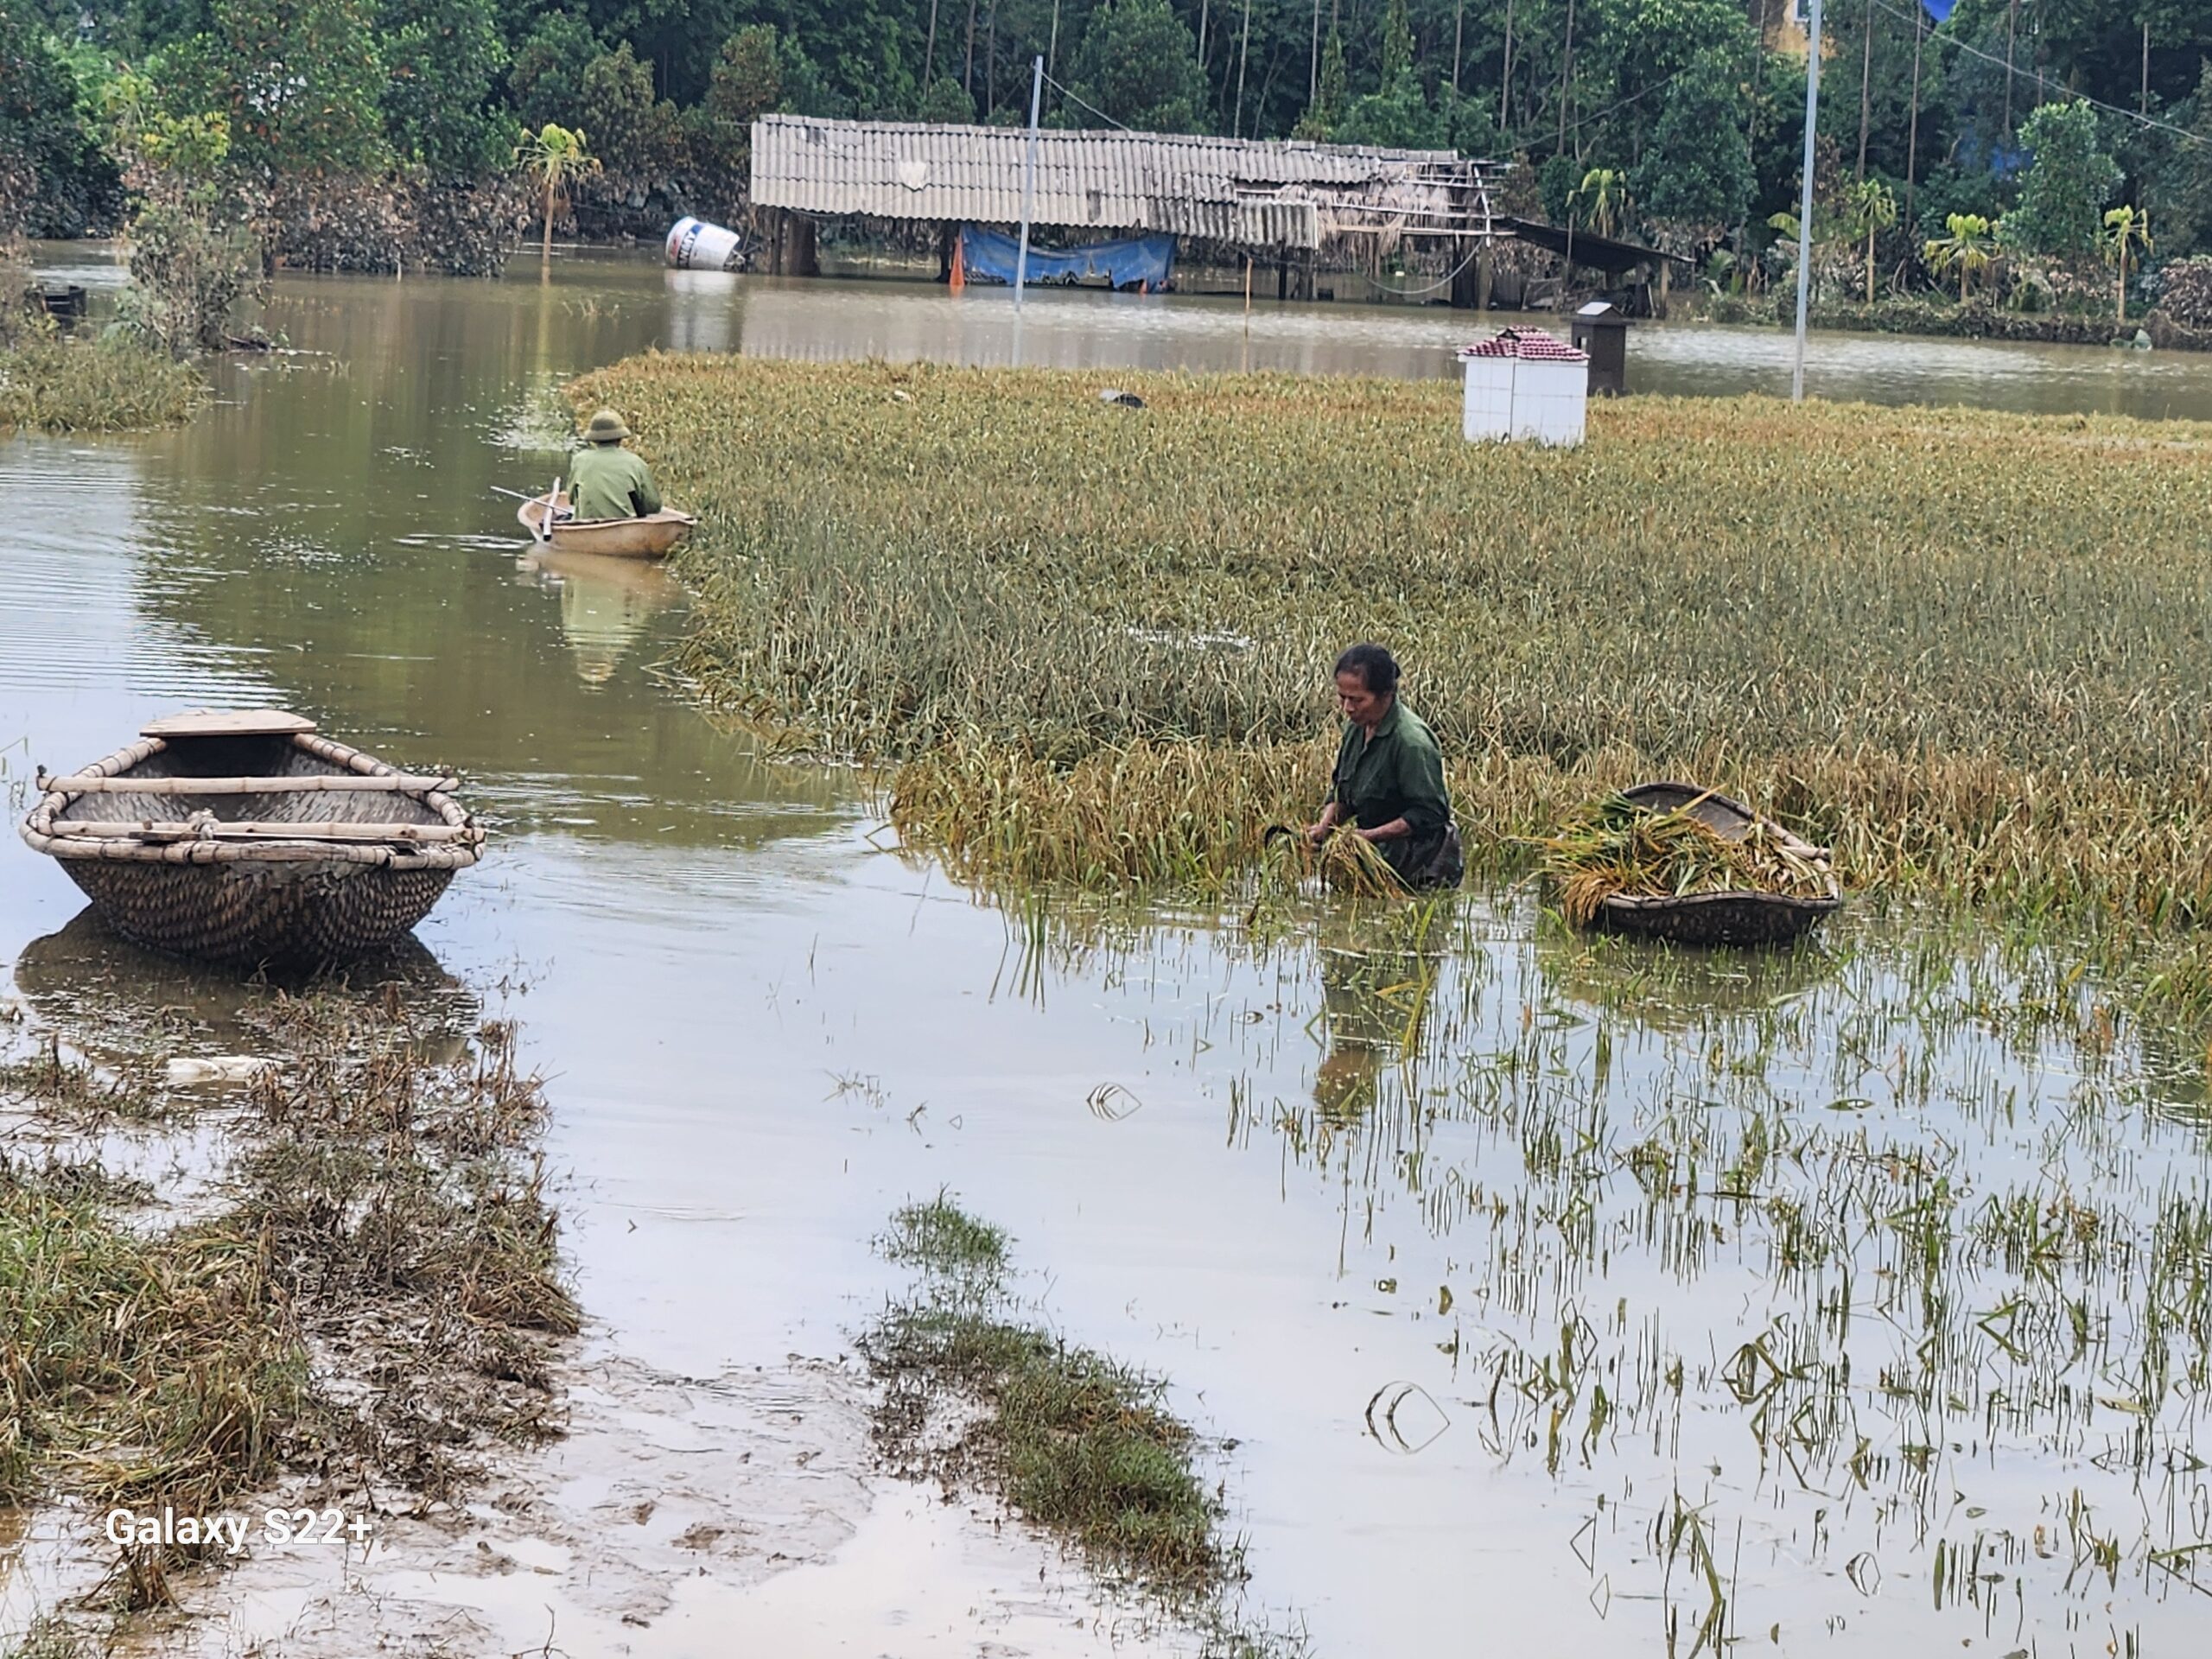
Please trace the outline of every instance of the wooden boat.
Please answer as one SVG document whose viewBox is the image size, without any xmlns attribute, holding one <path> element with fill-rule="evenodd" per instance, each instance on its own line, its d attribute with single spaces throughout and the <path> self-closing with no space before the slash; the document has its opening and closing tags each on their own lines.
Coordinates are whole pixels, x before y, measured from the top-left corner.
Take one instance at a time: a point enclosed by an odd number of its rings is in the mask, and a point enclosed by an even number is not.
<svg viewBox="0 0 2212 1659">
<path fill-rule="evenodd" d="M 549 531 L 547 522 L 549 500 L 556 511 L 568 505 L 568 496 L 556 490 L 525 500 L 518 510 L 517 518 L 537 543 L 563 552 L 595 555 L 607 557 L 645 559 L 663 557 L 687 535 L 696 520 L 690 515 L 668 509 L 640 518 L 579 521 L 554 519 Z"/>
<path fill-rule="evenodd" d="M 116 933 L 141 946 L 234 967 L 308 970 L 355 958 L 399 943 L 439 899 L 456 871 L 477 862 L 485 836 L 453 797 L 454 779 L 408 774 L 372 756 L 316 734 L 313 721 L 282 710 L 181 714 L 146 726 L 139 741 L 69 776 L 38 776 L 41 795 L 21 829 L 29 846 L 56 858 Z"/>
<path fill-rule="evenodd" d="M 1689 944 L 1741 945 L 1787 943 L 1842 906 L 1840 890 L 1828 862 L 1829 855 L 1727 797 L 1683 782 L 1653 782 L 1624 790 L 1625 799 L 1656 814 L 1683 810 L 1724 837 L 1740 840 L 1755 824 L 1763 824 L 1789 849 L 1819 862 L 1826 871 L 1827 893 L 1816 898 L 1745 890 L 1666 896 L 1611 895 L 1604 900 L 1592 925 L 1602 931 Z"/>
</svg>

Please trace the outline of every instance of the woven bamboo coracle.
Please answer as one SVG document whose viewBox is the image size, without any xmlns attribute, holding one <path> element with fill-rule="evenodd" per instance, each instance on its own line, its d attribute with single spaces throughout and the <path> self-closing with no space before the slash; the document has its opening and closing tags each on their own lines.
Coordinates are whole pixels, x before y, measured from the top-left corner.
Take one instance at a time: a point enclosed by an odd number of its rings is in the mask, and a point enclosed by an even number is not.
<svg viewBox="0 0 2212 1659">
<path fill-rule="evenodd" d="M 478 861 L 485 836 L 451 794 L 453 779 L 406 774 L 372 756 L 319 735 L 300 717 L 258 710 L 251 714 L 180 716 L 149 727 L 150 734 L 71 776 L 39 779 L 42 793 L 21 830 L 28 845 L 56 859 L 118 934 L 151 949 L 238 967 L 293 970 L 322 968 L 379 950 L 405 936 L 437 901 L 456 871 Z"/>
</svg>

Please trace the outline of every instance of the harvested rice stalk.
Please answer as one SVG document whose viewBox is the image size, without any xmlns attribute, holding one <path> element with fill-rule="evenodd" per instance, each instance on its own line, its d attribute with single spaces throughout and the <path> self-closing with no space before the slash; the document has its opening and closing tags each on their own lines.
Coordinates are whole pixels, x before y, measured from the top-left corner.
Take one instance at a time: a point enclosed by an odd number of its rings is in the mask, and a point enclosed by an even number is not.
<svg viewBox="0 0 2212 1659">
<path fill-rule="evenodd" d="M 1827 892 L 1828 875 L 1824 864 L 1796 849 L 1769 824 L 1758 821 L 1739 840 L 1724 837 L 1685 809 L 1661 813 L 1642 808 L 1616 791 L 1586 805 L 1555 836 L 1538 841 L 1541 868 L 1570 922 L 1581 926 L 1592 920 L 1607 898 L 1618 893 L 1663 897 L 1725 892 L 1756 891 L 1788 896 L 1820 897 Z"/>
</svg>

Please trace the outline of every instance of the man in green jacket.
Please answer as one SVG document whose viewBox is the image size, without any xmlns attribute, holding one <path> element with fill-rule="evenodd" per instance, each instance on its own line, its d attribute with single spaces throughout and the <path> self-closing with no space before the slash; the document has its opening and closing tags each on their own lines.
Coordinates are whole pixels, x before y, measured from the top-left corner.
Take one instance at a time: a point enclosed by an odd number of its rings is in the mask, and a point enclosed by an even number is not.
<svg viewBox="0 0 2212 1659">
<path fill-rule="evenodd" d="M 1427 727 L 1398 696 L 1399 667 L 1385 647 L 1365 643 L 1349 648 L 1338 660 L 1334 671 L 1339 706 L 1346 720 L 1327 804 L 1306 834 L 1317 845 L 1341 823 L 1348 823 L 1378 851 L 1408 888 L 1459 885 L 1462 861 L 1438 743 Z"/>
<path fill-rule="evenodd" d="M 620 415 L 610 408 L 594 413 L 585 431 L 586 446 L 573 456 L 567 492 L 576 521 L 617 519 L 646 516 L 660 511 L 663 504 L 646 466 L 638 455 L 620 447 L 631 433 Z"/>
</svg>

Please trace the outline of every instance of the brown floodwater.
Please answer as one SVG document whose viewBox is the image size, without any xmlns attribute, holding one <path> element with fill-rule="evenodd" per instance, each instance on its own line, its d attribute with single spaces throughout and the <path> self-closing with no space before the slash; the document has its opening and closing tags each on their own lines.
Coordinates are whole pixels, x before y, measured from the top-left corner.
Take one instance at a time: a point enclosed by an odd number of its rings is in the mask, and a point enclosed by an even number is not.
<svg viewBox="0 0 2212 1659">
<path fill-rule="evenodd" d="M 1474 320 L 1442 312 L 1308 307 L 1039 293 L 1017 326 L 1003 295 L 665 273 L 645 257 L 593 257 L 491 283 L 286 280 L 269 308 L 287 352 L 219 365 L 219 403 L 186 429 L 138 438 L 0 442 L 0 735 L 9 779 L 92 760 L 180 705 L 274 702 L 390 759 L 459 769 L 494 839 L 419 932 L 440 968 L 518 1020 L 556 1109 L 550 1141 L 598 1368 L 649 1377 L 671 1460 L 683 1461 L 684 1387 L 836 1358 L 903 1280 L 871 1247 L 895 1205 L 944 1189 L 1013 1233 L 1024 1289 L 1068 1335 L 1169 1375 L 1177 1408 L 1235 1446 L 1217 1468 L 1250 1551 L 1252 1605 L 1334 1655 L 1517 1649 L 1583 1656 L 1692 1649 L 1713 1560 L 1736 1637 L 1789 1653 L 2181 1651 L 2202 1627 L 2185 1568 L 2212 1513 L 2187 1460 L 2192 1417 L 2136 1399 L 2108 1341 L 2065 1358 L 2066 1409 L 1993 1404 L 2022 1344 L 1961 1359 L 1933 1396 L 1897 1382 L 1909 1319 L 1865 1288 L 1910 1268 L 1873 1252 L 1836 1338 L 1855 1365 L 1781 1450 L 1746 1427 L 1746 1406 L 1774 1397 L 1745 1350 L 1783 1354 L 1820 1298 L 1765 1271 L 1732 1216 L 1658 1218 L 1624 1174 L 1590 1204 L 1535 1200 L 1707 1113 L 1736 1126 L 1766 1112 L 1941 1149 L 1983 1189 L 2034 1181 L 2079 1155 L 2118 1203 L 2202 1185 L 2202 1069 L 2079 1046 L 2007 1020 L 2029 972 L 2010 959 L 1901 957 L 1863 929 L 1773 974 L 1724 967 L 1667 987 L 1549 936 L 1525 893 L 1471 895 L 1427 1026 L 1409 1027 L 1402 995 L 1422 961 L 1327 933 L 1262 949 L 1200 918 L 1030 934 L 927 865 L 896 856 L 852 773 L 760 761 L 654 671 L 683 627 L 683 591 L 657 572 L 532 561 L 501 497 L 556 473 L 561 380 L 640 349 L 1442 375 Z M 1008 1605 L 1041 1554 L 995 1555 L 988 1528 L 871 1483 L 850 1387 L 823 1387 L 823 1516 L 780 1573 L 576 1618 L 643 1652 L 965 1652 L 991 1631 L 1037 1652 L 1082 1623 L 1083 1605 Z M 1822 395 L 2212 418 L 2212 361 L 2171 355 L 1823 338 L 1809 377 Z M 102 968 L 67 879 L 10 836 L 0 847 L 0 957 L 36 1018 L 60 1024 Z M 1653 327 L 1632 340 L 1636 385 L 1696 392 L 1786 386 L 1787 338 L 1749 330 Z M 547 1589 L 597 1549 L 584 1503 L 556 1563 L 454 1595 L 499 1643 L 543 1639 Z M 571 1474 L 612 1483 L 641 1404 L 615 1393 Z M 1564 1351 L 1561 1370 L 1602 1372 L 1609 1405 L 1535 1378 Z M 282 1584 L 253 1592 L 278 1627 L 298 1616 Z M 1973 1572 L 1934 1566 L 1944 1541 L 1975 1543 Z M 98 257 L 63 249 L 50 258 L 111 283 Z M 420 1602 L 438 1574 L 410 1566 L 402 1592 Z"/>
</svg>

